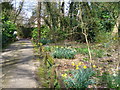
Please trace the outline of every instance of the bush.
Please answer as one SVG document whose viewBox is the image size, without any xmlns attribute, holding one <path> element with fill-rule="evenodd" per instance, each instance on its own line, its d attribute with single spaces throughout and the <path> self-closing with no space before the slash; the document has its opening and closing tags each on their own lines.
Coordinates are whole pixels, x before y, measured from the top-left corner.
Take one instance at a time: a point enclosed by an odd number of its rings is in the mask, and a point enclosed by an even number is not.
<svg viewBox="0 0 120 90">
<path fill-rule="evenodd" d="M 50 30 L 47 26 L 43 25 L 41 27 L 41 38 L 43 38 L 39 41 L 44 45 L 51 42 L 51 40 L 46 39 L 49 38 L 49 34 Z M 32 37 L 34 42 L 37 42 L 38 38 L 38 28 L 34 28 L 34 30 L 32 32 Z"/>
<path fill-rule="evenodd" d="M 54 53 L 53 51 L 52 56 L 55 58 L 60 58 L 58 59 L 62 58 L 69 59 L 73 59 L 76 53 L 76 51 L 74 50 L 69 48 L 65 48 L 61 47 L 62 48 L 55 48 Z"/>
<path fill-rule="evenodd" d="M 37 35 L 38 31 L 37 33 L 37 28 L 33 28 L 35 29 L 32 31 L 32 37 L 33 39 L 37 39 L 38 37 L 38 33 Z"/>
<path fill-rule="evenodd" d="M 88 88 L 88 85 L 90 85 L 94 83 L 95 83 L 93 79 L 92 78 L 95 74 L 95 72 L 90 68 L 83 69 L 82 67 L 82 69 L 74 70 L 71 71 L 71 76 L 69 76 L 69 77 L 64 79 L 65 85 L 67 88 Z"/>
<path fill-rule="evenodd" d="M 14 41 L 15 41 L 16 37 L 14 34 L 14 31 L 16 31 L 16 25 L 10 21 L 8 20 L 9 21 L 4 21 L 2 24 L 2 47 L 4 47 L 8 44 Z"/>
<path fill-rule="evenodd" d="M 106 43 L 111 41 L 111 34 L 112 33 L 108 32 L 100 31 L 102 32 L 98 32 L 96 36 L 96 38 L 95 38 L 97 43 L 103 43 L 101 44 Z"/>
</svg>

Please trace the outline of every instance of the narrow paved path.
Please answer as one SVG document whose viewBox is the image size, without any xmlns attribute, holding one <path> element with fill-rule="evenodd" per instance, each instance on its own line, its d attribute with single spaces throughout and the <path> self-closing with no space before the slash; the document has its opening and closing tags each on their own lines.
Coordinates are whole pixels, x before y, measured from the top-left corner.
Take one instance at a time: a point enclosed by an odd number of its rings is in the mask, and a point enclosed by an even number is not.
<svg viewBox="0 0 120 90">
<path fill-rule="evenodd" d="M 37 67 L 35 66 L 36 62 L 34 59 L 33 51 L 33 47 L 31 41 L 29 40 L 21 40 L 16 42 L 12 44 L 11 44 L 9 48 L 4 50 L 4 52 L 2 52 L 2 62 L 0 62 L 3 66 L 2 71 L 2 77 L 1 75 L 2 81 L 2 88 L 37 88 L 38 86 L 38 84 L 35 78 L 35 71 Z"/>
</svg>

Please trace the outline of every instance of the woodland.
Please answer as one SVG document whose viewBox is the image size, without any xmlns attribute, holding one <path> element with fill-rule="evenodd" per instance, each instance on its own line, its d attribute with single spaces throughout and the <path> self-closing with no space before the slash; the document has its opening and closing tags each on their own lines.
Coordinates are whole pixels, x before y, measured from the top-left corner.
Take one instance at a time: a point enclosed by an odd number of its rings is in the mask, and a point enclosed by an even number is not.
<svg viewBox="0 0 120 90">
<path fill-rule="evenodd" d="M 2 8 L 0 12 L 1 16 L 0 15 L 1 22 L 0 22 L 2 41 L 1 41 L 3 49 L 10 45 L 11 43 L 15 42 L 20 39 L 30 39 L 33 45 L 34 49 L 34 55 L 36 59 L 40 64 L 36 71 L 37 79 L 40 83 L 40 87 L 49 88 L 116 88 L 120 89 L 120 72 L 119 47 L 119 43 L 120 35 L 119 37 L 120 23 L 120 2 L 73 2 L 70 0 L 69 3 L 63 2 L 38 2 L 32 11 L 32 16 L 29 18 L 25 18 L 23 10 L 24 2 L 25 0 L 19 3 L 19 7 L 17 8 L 13 7 L 13 0 L 9 2 L 1 2 L 0 5 Z M 67 3 L 67 8 L 66 6 Z"/>
</svg>

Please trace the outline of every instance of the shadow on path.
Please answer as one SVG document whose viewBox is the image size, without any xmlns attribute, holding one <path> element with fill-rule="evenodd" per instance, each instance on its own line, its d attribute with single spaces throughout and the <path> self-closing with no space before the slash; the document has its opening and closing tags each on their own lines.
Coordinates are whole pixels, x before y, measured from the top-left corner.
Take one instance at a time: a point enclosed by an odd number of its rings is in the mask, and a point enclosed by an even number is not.
<svg viewBox="0 0 120 90">
<path fill-rule="evenodd" d="M 12 44 L 6 49 L 2 53 L 2 59 L 3 59 L 1 63 L 0 61 L 0 64 L 2 67 L 3 76 L 2 79 L 3 88 L 34 88 L 38 86 L 37 81 L 35 79 L 35 74 L 34 74 L 36 67 L 34 64 L 35 64 L 35 61 L 33 59 L 34 55 L 33 54 L 33 46 L 30 40 L 21 40 L 19 41 L 18 41 Z"/>
</svg>

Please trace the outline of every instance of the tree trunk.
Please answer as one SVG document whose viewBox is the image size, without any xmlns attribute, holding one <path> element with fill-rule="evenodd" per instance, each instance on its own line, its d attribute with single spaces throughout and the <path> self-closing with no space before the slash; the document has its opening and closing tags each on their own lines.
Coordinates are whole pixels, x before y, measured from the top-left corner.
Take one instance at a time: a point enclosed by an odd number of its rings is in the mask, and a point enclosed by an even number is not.
<svg viewBox="0 0 120 90">
<path fill-rule="evenodd" d="M 38 44 L 41 38 L 41 28 L 40 30 L 41 24 L 41 2 L 38 2 L 38 15 L 37 19 L 38 25 Z"/>
<path fill-rule="evenodd" d="M 38 1 L 38 12 L 37 10 L 38 14 L 37 18 L 38 26 L 38 40 L 37 44 L 39 45 L 39 52 L 41 56 L 42 49 L 42 45 L 39 43 L 41 38 L 41 2 Z"/>
</svg>

